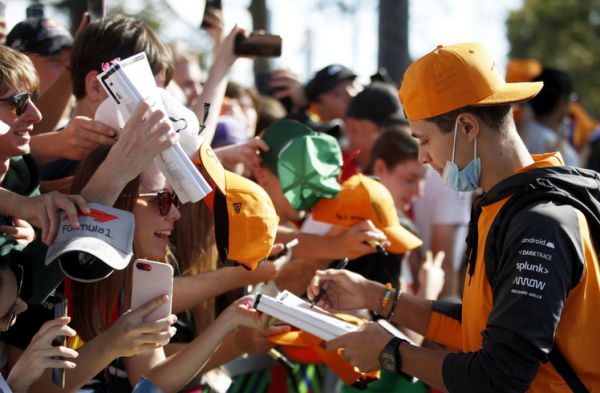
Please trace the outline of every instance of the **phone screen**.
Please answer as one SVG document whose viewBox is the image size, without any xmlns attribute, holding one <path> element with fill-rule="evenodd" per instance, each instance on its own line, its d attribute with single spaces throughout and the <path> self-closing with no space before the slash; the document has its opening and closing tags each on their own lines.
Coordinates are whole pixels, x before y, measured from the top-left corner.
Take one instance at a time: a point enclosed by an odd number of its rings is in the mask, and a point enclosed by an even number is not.
<svg viewBox="0 0 600 393">
<path fill-rule="evenodd" d="M 55 294 L 50 301 L 54 306 L 54 319 L 69 315 L 68 314 L 67 299 L 59 294 Z M 65 387 L 65 368 L 52 368 L 52 382 L 61 388 Z M 66 346 L 66 336 L 57 336 L 52 342 L 52 346 Z M 61 356 L 57 358 L 62 360 Z"/>
</svg>

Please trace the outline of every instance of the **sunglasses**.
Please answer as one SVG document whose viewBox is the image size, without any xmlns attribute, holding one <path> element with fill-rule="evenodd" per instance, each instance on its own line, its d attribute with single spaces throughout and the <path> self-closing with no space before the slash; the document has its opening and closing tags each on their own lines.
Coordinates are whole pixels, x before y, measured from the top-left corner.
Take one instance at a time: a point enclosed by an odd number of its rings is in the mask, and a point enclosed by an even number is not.
<svg viewBox="0 0 600 393">
<path fill-rule="evenodd" d="M 10 267 L 14 274 L 17 284 L 17 296 L 14 302 L 9 311 L 2 320 L 6 321 L 5 324 L 0 331 L 4 332 L 10 329 L 14 322 L 16 318 L 17 314 L 17 307 L 21 291 L 23 280 L 23 267 L 20 265 L 11 264 Z"/>
<path fill-rule="evenodd" d="M 37 93 L 20 92 L 11 96 L 0 98 L 0 103 L 4 103 L 12 106 L 13 113 L 17 116 L 21 116 L 27 109 L 31 100 L 35 100 L 37 97 Z"/>
<path fill-rule="evenodd" d="M 121 197 L 140 197 L 145 198 L 151 197 L 157 199 L 159 213 L 163 216 L 167 216 L 170 212 L 172 205 L 179 209 L 180 201 L 177 195 L 173 192 L 163 190 L 163 191 L 147 193 L 141 193 L 133 195 L 126 194 Z"/>
</svg>

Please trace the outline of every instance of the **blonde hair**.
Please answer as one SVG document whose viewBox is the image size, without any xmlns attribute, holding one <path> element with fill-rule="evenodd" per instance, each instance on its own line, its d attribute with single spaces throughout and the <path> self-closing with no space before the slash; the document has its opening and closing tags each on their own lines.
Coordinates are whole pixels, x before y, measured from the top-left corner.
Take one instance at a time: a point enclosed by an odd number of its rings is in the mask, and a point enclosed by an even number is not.
<svg viewBox="0 0 600 393">
<path fill-rule="evenodd" d="M 32 93 L 37 91 L 39 86 L 39 77 L 30 59 L 25 55 L 11 48 L 4 46 L 0 46 L 0 94 L 4 94 L 14 88 L 25 88 L 28 92 Z"/>
</svg>

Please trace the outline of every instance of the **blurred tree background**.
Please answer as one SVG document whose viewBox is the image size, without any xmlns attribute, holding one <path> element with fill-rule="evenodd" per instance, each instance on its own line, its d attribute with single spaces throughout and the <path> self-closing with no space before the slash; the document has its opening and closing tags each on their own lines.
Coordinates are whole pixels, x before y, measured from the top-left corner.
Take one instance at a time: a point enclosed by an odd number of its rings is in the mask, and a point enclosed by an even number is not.
<svg viewBox="0 0 600 393">
<path fill-rule="evenodd" d="M 546 66 L 562 69 L 570 74 L 573 79 L 576 91 L 584 107 L 597 117 L 600 115 L 600 0 L 524 0 L 522 9 L 512 11 L 507 21 L 510 46 L 510 58 L 531 58 L 539 60 Z"/>
</svg>

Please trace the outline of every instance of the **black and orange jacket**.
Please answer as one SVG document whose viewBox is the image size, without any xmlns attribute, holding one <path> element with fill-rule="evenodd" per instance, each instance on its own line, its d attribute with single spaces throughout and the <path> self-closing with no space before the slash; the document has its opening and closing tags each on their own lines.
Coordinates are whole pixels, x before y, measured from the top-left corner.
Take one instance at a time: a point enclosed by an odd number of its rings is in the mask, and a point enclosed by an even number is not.
<svg viewBox="0 0 600 393">
<path fill-rule="evenodd" d="M 434 302 L 427 338 L 445 345 L 456 351 L 446 357 L 443 364 L 443 380 L 449 392 L 570 392 L 569 388 L 551 364 L 547 362 L 549 351 L 556 345 L 590 391 L 600 390 L 600 269 L 586 220 L 582 213 L 571 206 L 542 201 L 525 208 L 513 218 L 509 225 L 495 266 L 486 265 L 485 253 L 489 230 L 500 210 L 510 197 L 509 195 L 489 204 L 482 204 L 476 226 L 477 244 L 471 273 L 466 276 L 462 305 Z M 518 171 L 522 174 L 537 168 L 549 168 L 563 165 L 559 154 L 534 155 L 535 163 Z M 514 186 L 516 176 L 512 176 L 495 185 L 484 197 L 489 199 Z M 490 277 L 495 281 L 490 285 Z"/>
</svg>

